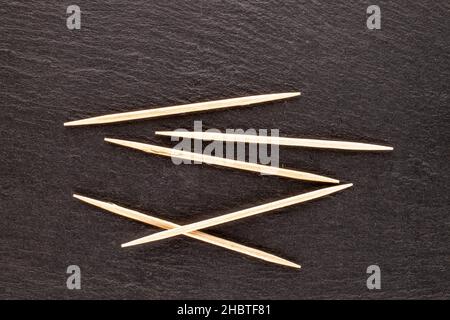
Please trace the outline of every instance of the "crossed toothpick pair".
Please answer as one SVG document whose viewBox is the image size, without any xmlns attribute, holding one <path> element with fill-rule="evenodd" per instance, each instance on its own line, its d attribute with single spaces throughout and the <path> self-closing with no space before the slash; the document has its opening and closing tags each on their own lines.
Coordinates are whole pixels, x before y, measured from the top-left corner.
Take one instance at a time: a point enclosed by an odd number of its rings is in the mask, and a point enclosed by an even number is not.
<svg viewBox="0 0 450 320">
<path fill-rule="evenodd" d="M 122 244 L 122 248 L 159 240 L 180 235 L 184 235 L 222 247 L 267 261 L 300 269 L 300 265 L 260 250 L 248 247 L 225 239 L 210 235 L 199 230 L 292 205 L 322 197 L 342 190 L 351 187 L 351 183 L 325 188 L 223 215 L 183 226 L 110 203 L 75 194 L 75 198 L 95 206 L 128 218 L 143 222 L 166 230 Z M 250 105 L 298 96 L 300 92 L 292 92 L 244 97 L 145 110 L 107 115 L 64 123 L 65 126 L 74 126 L 102 124 L 159 117 L 179 114 Z M 195 161 L 220 166 L 302 180 L 330 183 L 339 183 L 339 180 L 311 173 L 288 169 L 279 168 L 247 162 L 183 151 L 131 141 L 105 138 L 107 142 L 143 151 L 149 153 Z M 167 136 L 219 141 L 278 145 L 317 148 L 365 151 L 384 151 L 393 150 L 392 147 L 353 142 L 277 137 L 270 137 L 250 135 L 197 132 L 158 131 L 156 134 Z"/>
</svg>

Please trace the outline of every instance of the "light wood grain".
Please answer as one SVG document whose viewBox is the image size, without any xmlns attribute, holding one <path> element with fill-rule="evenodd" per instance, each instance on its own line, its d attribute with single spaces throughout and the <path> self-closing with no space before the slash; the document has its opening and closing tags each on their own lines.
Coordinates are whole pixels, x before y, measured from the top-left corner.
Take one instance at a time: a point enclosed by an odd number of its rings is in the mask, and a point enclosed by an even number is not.
<svg viewBox="0 0 450 320">
<path fill-rule="evenodd" d="M 312 139 L 292 138 L 282 137 L 260 136 L 255 135 L 205 132 L 166 131 L 158 131 L 154 134 L 159 135 L 205 140 L 212 140 L 230 142 L 237 142 L 263 144 L 271 144 L 287 146 L 308 147 L 315 148 L 338 149 L 343 150 L 366 151 L 388 151 L 393 150 L 394 147 L 371 144 L 355 142 L 339 141 Z"/>
<path fill-rule="evenodd" d="M 205 155 L 153 145 L 130 141 L 117 139 L 105 138 L 105 141 L 115 144 L 143 151 L 149 153 L 188 160 L 215 165 L 242 170 L 255 172 L 301 180 L 313 181 L 329 183 L 339 183 L 339 180 L 311 173 L 275 167 L 240 161 L 218 157 Z"/>
<path fill-rule="evenodd" d="M 299 96 L 301 92 L 290 92 L 288 93 L 281 93 L 260 95 L 236 98 L 188 104 L 151 109 L 129 112 L 106 115 L 68 122 L 64 123 L 64 126 L 75 126 L 99 124 L 111 123 L 134 120 L 151 118 L 196 112 L 227 108 L 239 106 L 245 106 L 250 105 Z"/>
<path fill-rule="evenodd" d="M 325 188 L 291 197 L 272 202 L 227 214 L 213 218 L 190 224 L 179 227 L 169 230 L 160 232 L 122 244 L 122 247 L 127 247 L 164 239 L 193 231 L 210 227 L 236 220 L 281 208 L 318 198 L 343 190 L 352 186 L 352 184 L 346 184 Z"/>
<path fill-rule="evenodd" d="M 300 268 L 301 266 L 295 263 L 257 249 L 252 248 L 218 237 L 199 231 L 192 231 L 194 232 L 187 233 L 186 236 L 237 252 L 247 255 L 270 262 L 295 268 Z M 115 204 L 98 200 L 80 195 L 74 194 L 73 197 L 90 204 L 116 214 L 125 217 L 164 229 L 171 229 L 181 227 L 177 224 L 132 210 Z"/>
</svg>

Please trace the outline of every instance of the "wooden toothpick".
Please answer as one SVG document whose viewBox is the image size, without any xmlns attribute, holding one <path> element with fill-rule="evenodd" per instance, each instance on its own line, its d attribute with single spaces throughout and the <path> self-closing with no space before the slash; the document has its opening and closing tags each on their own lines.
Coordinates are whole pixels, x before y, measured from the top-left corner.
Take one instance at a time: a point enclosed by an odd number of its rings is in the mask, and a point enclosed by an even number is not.
<svg viewBox="0 0 450 320">
<path fill-rule="evenodd" d="M 237 98 L 228 99 L 205 102 L 180 105 L 167 107 L 136 111 L 100 116 L 79 120 L 64 123 L 64 126 L 74 126 L 100 124 L 127 121 L 140 119 L 153 118 L 178 114 L 196 112 L 240 106 L 245 106 L 249 105 L 294 97 L 300 95 L 300 92 L 292 92 L 288 93 L 281 93 L 260 95 Z"/>
<path fill-rule="evenodd" d="M 252 248 L 227 240 L 199 231 L 195 231 L 186 234 L 186 236 L 231 250 L 270 262 L 295 268 L 300 268 L 301 266 L 287 260 L 265 252 L 257 249 Z M 110 203 L 75 194 L 73 196 L 82 201 L 111 212 L 125 217 L 151 225 L 165 229 L 171 229 L 181 227 L 174 223 L 148 215 Z"/>
<path fill-rule="evenodd" d="M 158 131 L 154 133 L 159 135 L 206 140 L 213 140 L 231 142 L 256 143 L 259 144 L 271 144 L 287 146 L 292 146 L 318 148 L 364 151 L 384 151 L 393 150 L 393 148 L 389 146 L 384 146 L 372 144 L 354 142 L 338 141 L 311 139 L 290 138 L 282 137 L 260 136 L 255 135 L 219 133 L 209 132 L 194 132 L 172 131 Z"/>
<path fill-rule="evenodd" d="M 159 240 L 171 237 L 201 229 L 240 219 L 265 212 L 289 206 L 328 195 L 350 187 L 353 185 L 351 184 L 345 184 L 336 186 L 325 188 L 291 197 L 250 208 L 227 214 L 213 218 L 190 224 L 179 227 L 169 230 L 160 232 L 122 244 L 122 247 L 132 246 Z"/>
<path fill-rule="evenodd" d="M 105 141 L 115 144 L 143 151 L 149 153 L 189 160 L 194 161 L 237 169 L 261 173 L 291 178 L 300 180 L 315 181 L 329 183 L 339 183 L 339 180 L 323 176 L 305 172 L 268 166 L 218 157 L 205 155 L 163 147 L 147 144 L 124 140 L 105 138 Z"/>
</svg>

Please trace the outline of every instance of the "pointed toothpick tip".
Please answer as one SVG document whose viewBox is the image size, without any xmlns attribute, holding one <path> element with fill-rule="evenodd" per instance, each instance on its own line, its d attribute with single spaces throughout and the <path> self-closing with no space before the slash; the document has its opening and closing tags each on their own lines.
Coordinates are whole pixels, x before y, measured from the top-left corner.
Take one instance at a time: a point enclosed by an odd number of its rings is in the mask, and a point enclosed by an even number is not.
<svg viewBox="0 0 450 320">
<path fill-rule="evenodd" d="M 80 195 L 76 194 L 73 194 L 73 197 L 83 202 L 88 203 L 94 205 L 98 205 L 99 203 L 103 203 L 105 202 L 101 201 L 95 199 Z"/>
<path fill-rule="evenodd" d="M 394 148 L 390 146 L 377 145 L 367 144 L 361 144 L 367 146 L 366 149 L 368 151 L 392 151 Z"/>
<path fill-rule="evenodd" d="M 298 269 L 301 269 L 301 265 L 290 262 L 291 263 L 285 265 Z"/>
<path fill-rule="evenodd" d="M 114 143 L 116 144 L 122 140 L 111 138 L 105 137 L 104 140 L 105 142 Z"/>
<path fill-rule="evenodd" d="M 134 246 L 142 244 L 147 242 L 147 238 L 151 236 L 146 236 L 148 237 L 139 238 L 128 242 L 121 245 L 122 248 Z"/>
<path fill-rule="evenodd" d="M 139 244 L 137 243 L 132 243 L 136 241 L 132 241 L 125 243 L 121 244 L 121 247 L 124 248 L 132 246 Z"/>
<path fill-rule="evenodd" d="M 137 144 L 136 142 L 125 140 L 110 138 L 105 137 L 104 140 L 106 142 L 111 143 L 117 145 L 123 146 L 136 149 L 137 148 L 133 145 Z"/>
<path fill-rule="evenodd" d="M 84 202 L 89 202 L 89 200 L 95 200 L 78 194 L 73 194 L 73 197 Z"/>
<path fill-rule="evenodd" d="M 90 124 L 94 124 L 96 123 L 91 123 L 90 117 L 89 119 L 75 120 L 76 121 L 65 122 L 64 125 L 65 127 L 74 126 L 78 126 Z"/>
<path fill-rule="evenodd" d="M 81 120 L 77 120 L 73 121 L 66 122 L 62 125 L 67 126 L 74 126 Z"/>
</svg>

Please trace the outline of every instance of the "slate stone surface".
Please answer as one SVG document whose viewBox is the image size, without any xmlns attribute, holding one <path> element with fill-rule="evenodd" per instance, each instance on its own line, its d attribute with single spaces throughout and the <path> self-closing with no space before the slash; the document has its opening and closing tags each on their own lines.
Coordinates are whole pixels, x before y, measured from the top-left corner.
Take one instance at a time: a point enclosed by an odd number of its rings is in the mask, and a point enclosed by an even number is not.
<svg viewBox="0 0 450 320">
<path fill-rule="evenodd" d="M 65 1 L 8 2 L 1 5 L 0 44 L 1 92 L 0 137 L 0 213 L 0 299 L 56 299 L 317 299 L 450 298 L 449 251 L 449 48 L 449 4 L 445 1 L 378 1 L 382 15 L 382 30 L 372 31 L 366 27 L 368 1 L 75 1 L 82 11 L 81 31 L 66 29 L 66 7 L 74 2 Z M 193 240 L 180 237 L 122 250 L 120 244 L 157 230 L 80 203 L 71 197 L 74 192 L 114 202 L 184 224 L 318 188 L 323 185 L 199 165 L 174 166 L 170 160 L 110 145 L 101 141 L 107 136 L 173 146 L 169 138 L 153 136 L 154 130 L 192 129 L 194 120 L 202 120 L 205 128 L 277 128 L 284 136 L 330 138 L 394 145 L 393 153 L 359 153 L 290 148 L 280 148 L 280 163 L 285 167 L 320 173 L 355 183 L 353 188 L 326 198 L 208 229 L 208 232 L 285 257 L 303 265 L 300 271 L 277 266 Z M 103 114 L 248 95 L 301 90 L 302 97 L 261 106 L 103 126 L 64 128 L 62 122 Z M 66 267 L 75 264 L 81 266 L 82 290 L 66 289 Z M 381 267 L 382 290 L 366 289 L 366 267 L 375 264 Z"/>
</svg>

